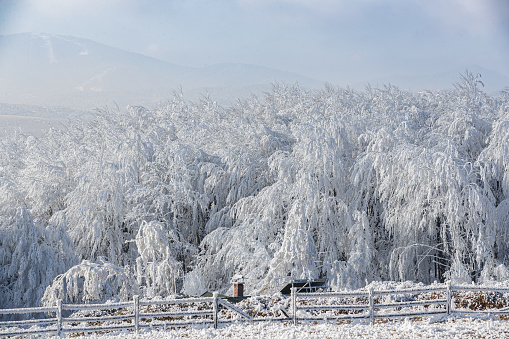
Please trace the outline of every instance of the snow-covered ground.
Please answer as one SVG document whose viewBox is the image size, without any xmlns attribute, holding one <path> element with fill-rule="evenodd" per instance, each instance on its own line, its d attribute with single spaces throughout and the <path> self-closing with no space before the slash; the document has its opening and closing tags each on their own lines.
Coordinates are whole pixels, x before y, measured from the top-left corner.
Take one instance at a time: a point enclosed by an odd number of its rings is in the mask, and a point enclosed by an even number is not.
<svg viewBox="0 0 509 339">
<path fill-rule="evenodd" d="M 156 339 L 177 338 L 304 338 L 308 339 L 315 338 L 352 338 L 357 337 L 376 338 L 509 338 L 509 322 L 502 320 L 488 320 L 467 318 L 459 319 L 450 318 L 439 322 L 435 322 L 427 320 L 419 321 L 406 320 L 382 323 L 371 325 L 360 322 L 349 324 L 304 324 L 293 326 L 290 322 L 280 323 L 282 322 L 273 323 L 265 322 L 252 324 L 240 323 L 221 327 L 217 329 L 207 328 L 176 329 L 145 331 L 141 332 L 139 336 L 127 333 L 115 333 L 89 336 L 89 338 L 107 339 L 112 338 L 152 338 Z"/>
<path fill-rule="evenodd" d="M 371 326 L 368 319 L 358 319 L 351 322 L 345 320 L 341 322 L 303 321 L 294 326 L 291 320 L 283 320 L 290 309 L 291 298 L 280 294 L 250 297 L 235 305 L 253 317 L 255 322 L 234 322 L 229 324 L 221 323 L 218 329 L 214 329 L 208 324 L 202 324 L 198 318 L 192 318 L 196 323 L 186 328 L 168 329 L 164 330 L 142 328 L 138 337 L 131 331 L 91 334 L 86 337 L 100 339 L 123 338 L 275 338 L 432 338 L 509 338 L 509 322 L 507 314 L 497 317 L 489 313 L 508 309 L 509 300 L 507 293 L 499 292 L 507 287 L 507 282 L 491 284 L 490 289 L 499 289 L 498 292 L 480 291 L 461 291 L 459 286 L 452 286 L 454 315 L 438 314 L 420 317 L 392 320 L 380 318 Z M 421 283 L 409 282 L 373 282 L 358 292 L 373 288 L 377 291 L 425 290 L 425 292 L 408 293 L 404 299 L 395 295 L 380 295 L 375 298 L 375 303 L 379 305 L 395 302 L 427 300 L 431 301 L 442 297 L 444 284 L 425 285 Z M 201 310 L 205 305 L 172 304 L 161 308 L 142 309 L 142 313 L 173 312 L 191 311 L 196 307 Z M 334 305 L 340 300 L 324 297 L 297 299 L 297 305 Z M 434 311 L 433 307 L 420 305 L 391 309 L 389 313 L 399 312 L 403 313 L 420 310 Z M 232 310 L 221 308 L 218 316 L 219 320 L 240 319 Z M 328 314 L 324 310 L 308 312 L 301 308 L 297 314 L 302 317 L 313 316 L 319 318 Z M 72 317 L 101 316 L 100 312 L 83 310 L 74 314 Z M 340 302 L 347 304 L 365 302 L 354 297 L 343 297 Z M 460 312 L 480 311 L 476 316 L 462 317 Z M 155 327 L 164 323 L 160 320 L 154 320 L 143 325 L 151 324 Z M 126 325 L 115 321 L 109 325 L 105 321 L 103 328 L 113 325 Z M 378 315 L 389 311 L 381 308 L 376 311 Z M 464 285 L 460 288 L 475 288 L 476 286 Z M 68 337 L 79 335 L 81 333 L 72 333 Z"/>
<path fill-rule="evenodd" d="M 286 316 L 291 308 L 291 298 L 278 293 L 271 295 L 249 297 L 234 305 L 254 318 L 254 321 L 240 321 L 240 316 L 229 308 L 220 307 L 218 317 L 219 321 L 233 321 L 228 324 L 220 323 L 219 329 L 213 329 L 207 317 L 208 325 L 201 322 L 206 319 L 195 316 L 176 316 L 181 323 L 187 319 L 194 323 L 185 328 L 171 328 L 159 330 L 156 326 L 171 325 L 169 318 L 162 320 L 161 316 L 141 322 L 141 326 L 154 326 L 154 328 L 142 328 L 138 337 L 133 333 L 133 329 L 108 333 L 90 334 L 86 337 L 105 339 L 114 338 L 285 338 L 434 338 L 509 338 L 509 313 L 493 317 L 495 311 L 509 310 L 509 296 L 507 292 L 507 282 L 499 282 L 483 286 L 464 285 L 451 287 L 452 295 L 452 315 L 440 314 L 428 314 L 434 311 L 445 311 L 444 305 L 432 305 L 434 301 L 443 300 L 445 284 L 426 285 L 409 281 L 405 282 L 374 282 L 359 290 L 350 292 L 362 292 L 371 289 L 375 290 L 376 316 L 398 313 L 401 317 L 397 321 L 386 318 L 378 318 L 373 326 L 367 318 L 354 320 L 330 321 L 331 317 L 347 313 L 333 313 L 325 309 L 307 311 L 304 307 L 316 305 L 333 307 L 339 303 L 353 305 L 366 303 L 366 298 L 353 295 L 342 297 L 324 294 L 316 297 L 297 298 L 297 315 L 302 318 L 329 319 L 327 323 L 312 320 L 302 321 L 295 325 Z M 94 319 L 87 322 L 89 326 L 105 329 L 111 326 L 127 325 L 130 320 L 97 322 L 97 317 L 111 315 L 121 315 L 130 312 L 122 306 L 111 314 L 112 310 L 82 310 L 73 314 L 68 318 L 85 319 L 90 316 Z M 163 306 L 147 305 L 147 299 L 140 312 L 144 314 L 166 312 L 166 314 L 203 310 L 207 307 L 205 302 L 194 302 L 173 303 Z M 418 303 L 394 308 L 382 308 L 383 304 L 414 302 L 426 300 L 431 304 Z M 428 312 L 427 316 L 402 318 L 417 311 Z M 479 311 L 476 315 L 461 317 L 461 312 Z M 76 333 L 69 333 L 68 337 L 82 336 L 81 330 L 75 329 Z M 381 291 L 399 291 L 395 294 L 381 294 Z M 68 330 L 74 328 L 67 323 L 64 328 Z M 359 315 L 358 310 L 353 310 L 351 315 Z M 483 291 L 474 289 L 483 287 Z"/>
</svg>

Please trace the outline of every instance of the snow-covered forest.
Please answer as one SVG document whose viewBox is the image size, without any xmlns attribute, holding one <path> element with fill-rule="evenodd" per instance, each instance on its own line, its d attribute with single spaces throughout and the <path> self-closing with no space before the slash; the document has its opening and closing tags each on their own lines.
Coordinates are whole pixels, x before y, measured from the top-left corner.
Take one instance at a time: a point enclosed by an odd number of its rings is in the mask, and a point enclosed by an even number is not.
<svg viewBox="0 0 509 339">
<path fill-rule="evenodd" d="M 479 77 L 466 71 L 452 91 L 407 92 L 390 85 L 358 91 L 326 85 L 322 90 L 307 91 L 295 86 L 275 84 L 272 92 L 224 107 L 205 95 L 200 102 L 189 102 L 181 92 L 152 111 L 141 107 L 97 110 L 92 120 L 75 120 L 38 138 L 17 133 L 0 140 L 0 308 L 53 304 L 58 297 L 73 302 L 130 298 L 139 293 L 146 297 L 161 296 L 180 292 L 195 295 L 211 289 L 227 293 L 232 275 L 245 275 L 247 294 L 272 293 L 282 282 L 294 278 L 327 278 L 334 289 L 357 288 L 375 280 L 391 280 L 479 282 L 509 278 L 509 88 L 494 97 L 485 93 Z"/>
</svg>

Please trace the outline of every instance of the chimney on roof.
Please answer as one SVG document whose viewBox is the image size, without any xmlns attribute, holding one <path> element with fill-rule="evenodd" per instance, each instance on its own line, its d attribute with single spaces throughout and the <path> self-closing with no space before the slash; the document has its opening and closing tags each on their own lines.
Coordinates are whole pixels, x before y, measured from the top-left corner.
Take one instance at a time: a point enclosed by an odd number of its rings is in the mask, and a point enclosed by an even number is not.
<svg viewBox="0 0 509 339">
<path fill-rule="evenodd" d="M 244 281 L 244 277 L 241 275 L 238 274 L 232 277 L 232 282 L 234 286 L 234 297 L 243 297 L 244 295 L 244 286 L 245 282 Z"/>
<path fill-rule="evenodd" d="M 234 283 L 234 297 L 243 297 L 244 295 L 244 284 L 242 283 Z"/>
</svg>

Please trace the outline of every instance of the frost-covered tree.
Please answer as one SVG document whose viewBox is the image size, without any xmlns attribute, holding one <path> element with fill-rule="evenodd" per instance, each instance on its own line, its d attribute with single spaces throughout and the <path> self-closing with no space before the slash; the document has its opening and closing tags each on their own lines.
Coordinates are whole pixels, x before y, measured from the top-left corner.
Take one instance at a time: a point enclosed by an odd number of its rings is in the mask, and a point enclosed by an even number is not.
<svg viewBox="0 0 509 339">
<path fill-rule="evenodd" d="M 152 110 L 135 106 L 124 109 L 100 109 L 89 119 L 70 121 L 65 129 L 54 129 L 39 138 L 18 133 L 0 139 L 0 287 L 8 306 L 39 303 L 41 292 L 54 277 L 76 265 L 76 258 L 92 263 L 104 259 L 120 275 L 140 278 L 140 292 L 164 295 L 180 291 L 196 294 L 206 289 L 228 291 L 231 277 L 238 273 L 246 277 L 248 293 L 265 293 L 275 290 L 279 281 L 304 277 L 328 278 L 334 288 L 354 288 L 376 279 L 432 281 L 448 279 L 479 282 L 507 277 L 509 261 L 508 233 L 509 211 L 508 129 L 509 101 L 508 90 L 495 97 L 484 93 L 481 78 L 466 71 L 453 90 L 409 92 L 392 85 L 355 90 L 328 85 L 310 92 L 295 85 L 275 84 L 271 92 L 223 107 L 206 95 L 196 103 L 186 101 L 181 93 Z M 59 267 L 49 267 L 43 258 L 59 258 Z M 25 257 L 36 253 L 42 257 L 26 262 Z M 27 234 L 24 241 L 15 241 L 20 234 Z M 84 292 L 76 290 L 77 301 Z M 33 281 L 42 286 L 34 290 Z"/>
<path fill-rule="evenodd" d="M 103 302 L 107 300 L 122 300 L 120 301 L 132 300 L 133 295 L 138 295 L 139 291 L 136 283 L 136 279 L 127 271 L 109 262 L 104 258 L 100 258 L 95 262 L 84 260 L 79 264 L 72 267 L 64 273 L 56 277 L 52 283 L 45 290 L 41 302 L 44 306 L 54 306 L 59 299 L 69 303 L 80 303 Z"/>
<path fill-rule="evenodd" d="M 47 228 L 33 221 L 32 216 L 26 208 L 20 207 L 13 211 L 3 210 L 0 226 L 0 247 L 1 259 L 0 280 L 2 295 L 0 307 L 7 308 L 30 306 L 37 306 L 46 288 L 56 276 L 64 271 L 76 261 L 71 249 L 72 245 L 65 232 L 66 225 L 65 219 L 61 214 L 57 214 L 50 220 Z"/>
<path fill-rule="evenodd" d="M 291 277 L 295 279 L 313 279 L 318 277 L 318 272 L 315 261 L 318 257 L 315 243 L 312 236 L 309 231 L 304 207 L 302 201 L 296 200 L 290 210 L 288 216 L 288 220 L 285 226 L 285 232 L 281 246 L 275 254 L 271 262 L 268 274 L 266 279 L 270 282 L 278 278 Z"/>
<path fill-rule="evenodd" d="M 176 294 L 183 276 L 182 262 L 177 260 L 179 254 L 192 250 L 179 240 L 179 236 L 177 231 L 160 222 L 152 221 L 142 223 L 136 236 L 136 241 L 137 249 L 140 255 L 136 260 L 138 281 L 139 285 L 146 286 L 148 297 Z"/>
</svg>

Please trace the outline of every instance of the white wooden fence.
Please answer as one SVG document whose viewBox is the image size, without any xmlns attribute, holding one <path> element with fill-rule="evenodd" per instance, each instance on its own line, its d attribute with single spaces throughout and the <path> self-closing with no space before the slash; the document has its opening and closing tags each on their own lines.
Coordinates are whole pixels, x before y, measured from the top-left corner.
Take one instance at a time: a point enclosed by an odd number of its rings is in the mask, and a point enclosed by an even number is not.
<svg viewBox="0 0 509 339">
<path fill-rule="evenodd" d="M 400 318 L 441 315 L 509 315 L 509 307 L 485 310 L 456 309 L 454 300 L 460 298 L 459 294 L 463 292 L 509 293 L 509 288 L 497 288 L 466 286 L 433 286 L 395 290 L 376 290 L 348 292 L 310 293 L 299 293 L 296 288 L 292 289 L 291 302 L 291 316 L 279 318 L 253 318 L 242 310 L 217 296 L 202 298 L 187 298 L 164 300 L 141 301 L 136 295 L 130 302 L 95 304 L 65 304 L 58 300 L 56 307 L 44 307 L 9 309 L 0 309 L 0 315 L 27 314 L 43 314 L 49 317 L 42 319 L 0 321 L 0 337 L 17 335 L 54 334 L 60 337 L 68 333 L 89 333 L 101 331 L 129 331 L 137 333 L 144 328 L 202 325 L 217 327 L 219 323 L 229 323 L 233 321 L 291 321 L 295 324 L 299 321 L 315 321 L 364 319 L 372 324 L 378 319 Z M 220 318 L 220 307 L 231 310 L 236 319 Z M 172 305 L 180 305 L 193 310 L 167 311 L 163 308 Z M 64 317 L 65 311 L 89 311 L 85 317 L 76 312 L 72 317 Z M 93 311 L 107 314 L 90 316 Z M 418 296 L 427 298 L 418 300 Z"/>
<path fill-rule="evenodd" d="M 21 314 L 50 313 L 56 315 L 50 318 L 0 322 L 0 337 L 16 335 L 53 334 L 61 337 L 67 333 L 89 333 L 101 331 L 133 331 L 137 334 L 141 328 L 190 326 L 194 324 L 207 325 L 217 328 L 218 323 L 227 323 L 233 321 L 229 319 L 219 319 L 219 306 L 232 310 L 241 320 L 252 320 L 252 317 L 233 305 L 214 294 L 214 297 L 196 298 L 188 298 L 165 300 L 140 301 L 138 296 L 133 297 L 133 301 L 127 302 L 99 304 L 63 304 L 59 299 L 56 307 L 45 307 L 10 309 L 0 309 L 0 314 Z M 199 305 L 194 310 L 188 311 L 171 312 L 165 311 L 150 312 L 150 307 L 162 307 L 177 304 L 188 305 Z M 109 315 L 63 317 L 64 311 L 107 311 L 117 310 L 117 314 Z"/>
<path fill-rule="evenodd" d="M 303 293 L 297 293 L 298 288 L 293 288 L 291 297 L 292 309 L 292 318 L 294 325 L 299 321 L 343 320 L 366 319 L 373 325 L 376 319 L 386 319 L 420 317 L 427 317 L 437 315 L 484 315 L 509 315 L 509 307 L 498 309 L 481 310 L 455 309 L 453 297 L 461 292 L 488 292 L 509 293 L 509 288 L 497 288 L 466 286 L 453 286 L 449 284 L 445 286 L 429 286 L 421 288 L 412 288 L 396 290 L 382 290 L 376 291 L 372 289 L 365 292 L 360 291 L 354 292 Z M 433 294 L 433 298 L 417 300 L 411 296 L 422 294 Z M 358 302 L 341 303 L 336 301 L 347 299 L 351 300 L 357 298 Z M 379 300 L 375 302 L 376 298 L 386 296 L 395 301 Z"/>
</svg>

